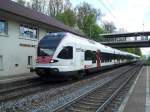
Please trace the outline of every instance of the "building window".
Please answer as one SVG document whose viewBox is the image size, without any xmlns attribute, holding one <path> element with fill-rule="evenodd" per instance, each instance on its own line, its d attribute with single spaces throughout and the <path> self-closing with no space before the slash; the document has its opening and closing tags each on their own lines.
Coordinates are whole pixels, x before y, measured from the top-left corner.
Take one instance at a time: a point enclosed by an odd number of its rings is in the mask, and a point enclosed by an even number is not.
<svg viewBox="0 0 150 112">
<path fill-rule="evenodd" d="M 33 57 L 32 56 L 28 56 L 28 66 L 32 66 L 33 62 L 32 59 L 33 61 Z"/>
<path fill-rule="evenodd" d="M 72 59 L 73 57 L 73 47 L 69 46 L 65 47 L 60 51 L 60 53 L 58 54 L 58 58 L 63 59 Z"/>
<path fill-rule="evenodd" d="M 3 56 L 0 55 L 0 70 L 3 70 Z"/>
<path fill-rule="evenodd" d="M 8 23 L 6 21 L 2 20 L 0 20 L 0 34 L 8 34 Z"/>
<path fill-rule="evenodd" d="M 32 26 L 22 25 L 20 25 L 20 34 L 21 38 L 28 39 L 38 39 L 38 29 Z"/>
</svg>

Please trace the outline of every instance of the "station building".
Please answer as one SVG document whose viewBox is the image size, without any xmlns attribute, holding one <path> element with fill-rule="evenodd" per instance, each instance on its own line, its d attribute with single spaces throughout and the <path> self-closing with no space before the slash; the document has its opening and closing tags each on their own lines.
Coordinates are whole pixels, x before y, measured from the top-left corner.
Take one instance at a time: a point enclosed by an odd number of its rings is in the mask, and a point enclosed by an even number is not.
<svg viewBox="0 0 150 112">
<path fill-rule="evenodd" d="M 77 35 L 84 36 L 82 33 L 75 31 L 71 28 L 58 21 L 53 18 L 37 12 L 13 2 L 10 0 L 0 0 L 0 76 L 17 75 L 15 74 L 29 73 L 31 68 L 36 64 L 36 51 L 37 45 L 39 40 L 49 32 L 67 31 L 73 33 Z"/>
</svg>

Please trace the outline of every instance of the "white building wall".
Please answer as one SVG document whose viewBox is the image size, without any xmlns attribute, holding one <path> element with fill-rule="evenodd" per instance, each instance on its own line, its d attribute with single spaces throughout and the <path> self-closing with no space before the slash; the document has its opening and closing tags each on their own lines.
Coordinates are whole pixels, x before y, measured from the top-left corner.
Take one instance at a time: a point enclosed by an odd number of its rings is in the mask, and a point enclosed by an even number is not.
<svg viewBox="0 0 150 112">
<path fill-rule="evenodd" d="M 8 20 L 8 35 L 0 35 L 0 55 L 4 56 L 3 57 L 3 68 L 4 69 L 0 70 L 0 76 L 14 75 L 16 74 L 29 73 L 30 71 L 28 64 L 28 56 L 33 56 L 33 65 L 35 65 L 36 55 L 36 47 L 34 47 L 20 46 L 20 44 L 32 45 L 36 45 L 38 44 L 38 40 L 26 40 L 22 38 L 20 38 L 20 24 L 14 21 Z M 46 30 L 44 29 L 39 28 L 39 38 L 42 38 L 45 34 L 46 36 Z"/>
</svg>

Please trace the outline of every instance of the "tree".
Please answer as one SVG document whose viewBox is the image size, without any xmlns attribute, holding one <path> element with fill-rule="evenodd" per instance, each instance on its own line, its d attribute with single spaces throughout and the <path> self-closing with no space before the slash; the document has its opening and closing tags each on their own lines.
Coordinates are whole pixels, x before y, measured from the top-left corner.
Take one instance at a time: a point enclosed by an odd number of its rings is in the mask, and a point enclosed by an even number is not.
<svg viewBox="0 0 150 112">
<path fill-rule="evenodd" d="M 142 54 L 140 48 L 121 48 L 119 49 L 127 52 L 133 53 L 137 55 L 142 56 Z"/>
<path fill-rule="evenodd" d="M 41 0 L 41 4 L 40 8 L 41 6 L 41 11 L 43 14 L 47 14 L 47 0 Z"/>
<path fill-rule="evenodd" d="M 27 3 L 23 0 L 17 0 L 16 2 L 21 5 L 25 6 L 25 3 Z"/>
<path fill-rule="evenodd" d="M 140 48 L 135 48 L 134 47 L 135 51 L 134 53 L 140 56 L 142 56 L 142 54 Z"/>
<path fill-rule="evenodd" d="M 103 31 L 102 30 L 96 23 L 97 20 L 100 19 L 101 15 L 102 15 L 100 9 L 98 9 L 98 10 L 92 7 L 87 3 L 83 2 L 82 4 L 78 5 L 75 9 L 77 16 L 77 24 L 79 28 L 80 29 L 88 36 L 94 39 L 99 38 L 99 34 Z"/>
<path fill-rule="evenodd" d="M 29 2 L 25 3 L 28 5 L 25 5 L 29 8 L 33 8 L 31 7 L 31 3 Z"/>
<path fill-rule="evenodd" d="M 40 12 L 42 11 L 42 7 L 41 6 L 42 0 L 32 0 L 31 3 L 32 3 L 31 8 L 36 11 L 39 12 Z"/>
<path fill-rule="evenodd" d="M 96 10 L 96 9 L 91 7 L 88 3 L 83 2 L 80 6 L 79 4 L 75 9 L 77 14 L 77 23 L 79 27 L 79 28 L 84 30 L 87 26 L 87 24 L 85 23 L 92 24 L 96 23 L 96 21 L 101 14 L 102 13 L 98 11 L 100 10 Z"/>
<path fill-rule="evenodd" d="M 92 24 L 91 30 L 91 34 L 90 34 L 92 38 L 93 39 L 97 41 L 101 41 L 99 40 L 101 39 L 99 34 L 103 33 L 103 29 L 96 24 L 94 24 L 93 26 Z"/>
<path fill-rule="evenodd" d="M 116 28 L 114 24 L 111 22 L 106 22 L 105 20 L 104 24 L 103 28 L 104 28 L 105 33 L 113 33 L 114 32 Z"/>
<path fill-rule="evenodd" d="M 48 5 L 48 15 L 54 17 L 55 17 L 59 14 L 60 14 L 69 9 L 71 9 L 72 4 L 71 4 L 70 0 L 49 0 Z"/>
<path fill-rule="evenodd" d="M 65 11 L 56 15 L 56 18 L 65 24 L 69 26 L 74 27 L 76 23 L 76 15 L 73 10 L 69 9 L 66 9 Z"/>
<path fill-rule="evenodd" d="M 147 60 L 150 61 L 150 56 L 148 56 Z M 145 57 L 146 57 L 146 56 L 145 55 Z"/>
</svg>

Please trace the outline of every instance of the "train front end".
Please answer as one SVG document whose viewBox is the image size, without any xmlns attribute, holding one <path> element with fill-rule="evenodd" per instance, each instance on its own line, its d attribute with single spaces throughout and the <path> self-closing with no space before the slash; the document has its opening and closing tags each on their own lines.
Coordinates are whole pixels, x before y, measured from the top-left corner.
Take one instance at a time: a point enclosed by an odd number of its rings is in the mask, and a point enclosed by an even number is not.
<svg viewBox="0 0 150 112">
<path fill-rule="evenodd" d="M 59 72 L 57 68 L 54 67 L 54 64 L 55 66 L 58 62 L 58 60 L 54 59 L 54 55 L 57 48 L 61 41 L 65 35 L 65 33 L 51 33 L 45 36 L 45 37 L 41 39 L 38 45 L 37 52 L 37 57 L 35 70 L 38 75 L 42 77 L 50 74 L 57 74 L 57 72 Z"/>
</svg>

